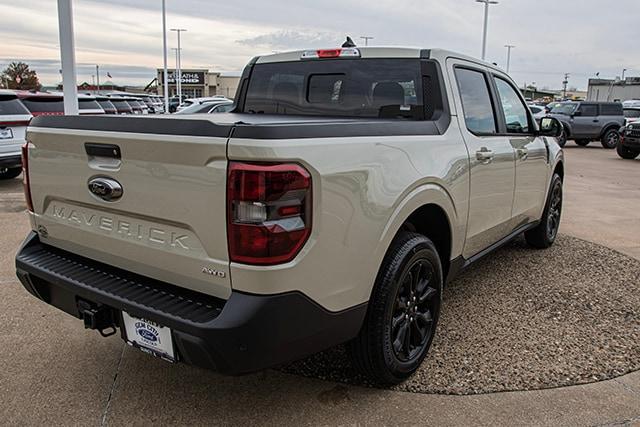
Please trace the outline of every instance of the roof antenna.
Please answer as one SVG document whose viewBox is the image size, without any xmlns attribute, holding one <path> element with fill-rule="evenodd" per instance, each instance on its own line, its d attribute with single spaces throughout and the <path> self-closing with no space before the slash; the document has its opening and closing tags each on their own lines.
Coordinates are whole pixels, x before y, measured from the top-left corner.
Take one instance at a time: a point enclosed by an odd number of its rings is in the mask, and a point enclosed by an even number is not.
<svg viewBox="0 0 640 427">
<path fill-rule="evenodd" d="M 352 48 L 357 46 L 349 36 L 347 36 L 346 41 L 342 44 L 342 48 Z"/>
</svg>

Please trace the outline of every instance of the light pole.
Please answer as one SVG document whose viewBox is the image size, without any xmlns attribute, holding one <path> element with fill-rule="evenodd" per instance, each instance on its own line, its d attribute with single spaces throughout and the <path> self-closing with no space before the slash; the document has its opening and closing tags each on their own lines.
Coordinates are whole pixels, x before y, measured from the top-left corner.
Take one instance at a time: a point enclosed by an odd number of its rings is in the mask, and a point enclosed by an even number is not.
<svg viewBox="0 0 640 427">
<path fill-rule="evenodd" d="M 489 6 L 494 4 L 498 4 L 500 2 L 493 0 L 475 0 L 479 3 L 484 3 L 485 6 L 484 13 L 483 40 L 482 43 L 482 60 L 485 60 L 486 56 L 486 49 L 488 29 L 488 20 Z"/>
<path fill-rule="evenodd" d="M 169 107 L 168 84 L 168 76 L 167 53 L 167 43 L 166 20 L 166 9 L 165 0 L 162 0 L 162 16 L 163 38 L 163 58 L 164 62 L 163 79 L 164 105 L 165 105 L 164 112 L 165 114 L 169 114 Z"/>
<path fill-rule="evenodd" d="M 96 79 L 97 89 L 97 93 L 100 94 L 100 84 L 99 69 L 99 65 L 96 64 Z"/>
<path fill-rule="evenodd" d="M 374 37 L 370 36 L 360 36 L 360 38 L 364 40 L 365 44 L 365 46 L 368 46 L 368 41 L 374 39 Z"/>
<path fill-rule="evenodd" d="M 507 48 L 507 54 L 506 71 L 508 75 L 510 68 L 511 53 L 511 50 L 517 46 L 513 45 L 510 45 L 508 44 L 504 46 Z"/>
<path fill-rule="evenodd" d="M 72 0 L 58 0 L 58 10 L 59 32 L 63 83 L 64 105 L 64 111 L 66 115 L 79 115 L 77 85 L 77 78 L 74 41 L 73 18 Z"/>
<path fill-rule="evenodd" d="M 628 69 L 624 68 L 622 71 L 621 81 L 622 80 L 624 83 L 625 79 L 625 74 Z"/>
<path fill-rule="evenodd" d="M 188 30 L 184 29 L 180 29 L 171 29 L 171 31 L 177 32 L 177 83 L 178 99 L 179 105 L 182 101 L 182 88 L 181 83 L 182 85 L 181 70 L 181 40 L 180 36 L 181 32 Z"/>
<path fill-rule="evenodd" d="M 171 48 L 172 51 L 175 51 L 175 60 L 174 79 L 176 83 L 176 90 L 174 94 L 174 96 L 178 94 L 178 77 L 179 57 L 179 49 L 177 48 Z M 179 103 L 180 105 L 181 101 L 179 98 Z"/>
</svg>

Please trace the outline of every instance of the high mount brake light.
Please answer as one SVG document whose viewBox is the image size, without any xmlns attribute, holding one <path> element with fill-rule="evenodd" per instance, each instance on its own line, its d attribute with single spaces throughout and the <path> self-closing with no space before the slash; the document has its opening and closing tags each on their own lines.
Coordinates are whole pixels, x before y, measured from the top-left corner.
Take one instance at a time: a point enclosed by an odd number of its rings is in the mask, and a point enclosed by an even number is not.
<svg viewBox="0 0 640 427">
<path fill-rule="evenodd" d="M 358 48 L 338 48 L 334 49 L 328 49 L 312 50 L 303 52 L 300 59 L 315 59 L 338 58 L 342 58 L 349 57 L 353 58 L 362 56 Z"/>
<path fill-rule="evenodd" d="M 28 210 L 32 212 L 34 211 L 33 206 L 31 194 L 29 175 L 29 160 L 28 156 L 29 146 L 30 142 L 26 142 L 21 148 L 22 158 L 23 182 L 23 186 L 25 197 L 26 202 Z"/>
<path fill-rule="evenodd" d="M 297 255 L 311 233 L 311 177 L 307 170 L 298 164 L 288 163 L 258 163 L 230 162 L 227 183 L 227 219 L 230 260 L 234 262 L 257 265 L 271 265 L 289 262 Z"/>
</svg>

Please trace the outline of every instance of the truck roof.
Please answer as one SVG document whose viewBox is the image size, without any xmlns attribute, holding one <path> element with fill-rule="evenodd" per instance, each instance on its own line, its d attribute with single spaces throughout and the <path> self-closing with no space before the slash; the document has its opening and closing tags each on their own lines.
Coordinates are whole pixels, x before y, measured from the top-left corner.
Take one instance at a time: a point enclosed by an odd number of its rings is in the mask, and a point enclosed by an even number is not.
<svg viewBox="0 0 640 427">
<path fill-rule="evenodd" d="M 360 58 L 364 59 L 371 58 L 431 58 L 443 62 L 448 58 L 452 57 L 465 60 L 503 72 L 505 71 L 491 63 L 463 54 L 456 52 L 439 48 L 399 47 L 369 46 L 365 47 L 355 47 L 360 53 Z M 265 63 L 288 62 L 302 60 L 302 55 L 306 52 L 323 50 L 325 49 L 308 49 L 283 52 L 256 57 L 256 64 Z M 332 49 L 339 49 L 339 47 L 329 48 Z"/>
</svg>

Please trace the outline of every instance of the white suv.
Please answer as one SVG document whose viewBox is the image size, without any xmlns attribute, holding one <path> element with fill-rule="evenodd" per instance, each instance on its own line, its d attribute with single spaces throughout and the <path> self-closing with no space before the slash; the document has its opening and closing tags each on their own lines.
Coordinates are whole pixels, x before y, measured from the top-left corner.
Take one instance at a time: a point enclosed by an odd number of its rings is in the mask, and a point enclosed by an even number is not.
<svg viewBox="0 0 640 427">
<path fill-rule="evenodd" d="M 27 126 L 32 117 L 30 113 L 18 98 L 14 92 L 10 91 L 0 91 L 0 179 L 9 179 L 17 177 L 21 172 L 21 147 L 25 142 L 25 135 Z"/>
</svg>

